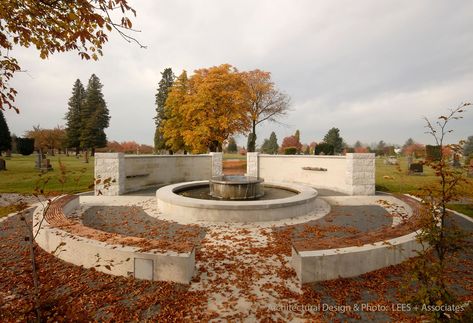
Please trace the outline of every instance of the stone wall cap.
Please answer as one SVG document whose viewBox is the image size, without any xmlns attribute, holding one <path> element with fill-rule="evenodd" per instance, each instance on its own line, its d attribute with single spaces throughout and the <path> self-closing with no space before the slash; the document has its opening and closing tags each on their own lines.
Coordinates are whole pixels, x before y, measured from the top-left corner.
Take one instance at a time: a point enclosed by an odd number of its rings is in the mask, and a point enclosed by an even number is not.
<svg viewBox="0 0 473 323">
<path fill-rule="evenodd" d="M 176 194 L 175 191 L 187 188 L 206 185 L 210 182 L 208 181 L 192 181 L 165 186 L 157 190 L 156 195 L 158 199 L 170 203 L 190 207 L 206 209 L 235 210 L 253 210 L 270 209 L 292 205 L 305 204 L 308 199 L 315 199 L 319 193 L 316 190 L 306 185 L 302 185 L 293 183 L 279 182 L 270 182 L 265 184 L 268 186 L 277 187 L 291 190 L 299 192 L 299 194 L 289 197 L 279 199 L 267 200 L 253 200 L 244 202 L 240 201 L 205 200 L 187 197 Z"/>
<path fill-rule="evenodd" d="M 420 232 L 420 230 L 398 237 L 394 238 L 388 240 L 365 244 L 361 246 L 354 246 L 338 248 L 328 249 L 314 250 L 310 250 L 298 251 L 293 245 L 292 247 L 297 253 L 300 257 L 311 257 L 326 256 L 342 254 L 361 252 L 371 250 L 383 248 L 391 248 L 394 246 L 403 244 L 409 242 L 416 241 L 417 236 Z"/>
<path fill-rule="evenodd" d="M 373 159 L 375 158 L 375 154 L 373 153 L 347 153 L 346 156 L 347 158 L 352 159 Z"/>
<path fill-rule="evenodd" d="M 95 153 L 95 158 L 112 158 L 123 157 L 124 155 L 125 154 L 121 152 L 115 153 L 97 153 L 99 152 Z"/>
<path fill-rule="evenodd" d="M 264 157 L 283 158 L 303 158 L 322 159 L 345 159 L 346 157 L 342 155 L 281 155 L 263 154 L 259 154 L 259 157 Z"/>
<path fill-rule="evenodd" d="M 181 154 L 171 155 L 144 155 L 128 154 L 130 155 L 125 155 L 125 158 L 167 158 L 180 157 L 178 158 L 185 157 L 190 157 L 195 158 L 206 157 L 208 158 L 212 156 L 209 154 L 194 154 L 196 155 L 189 154 L 185 155 Z"/>
</svg>

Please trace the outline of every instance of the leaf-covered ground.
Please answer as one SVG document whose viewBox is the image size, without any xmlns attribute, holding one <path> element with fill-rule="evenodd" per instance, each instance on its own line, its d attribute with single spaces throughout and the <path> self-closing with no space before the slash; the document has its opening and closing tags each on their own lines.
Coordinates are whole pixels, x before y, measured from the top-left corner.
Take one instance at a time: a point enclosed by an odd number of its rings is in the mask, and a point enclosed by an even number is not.
<svg viewBox="0 0 473 323">
<path fill-rule="evenodd" d="M 253 226 L 211 225 L 204 227 L 188 226 L 151 218 L 139 208 L 89 209 L 82 218 L 83 223 L 102 230 L 128 235 L 141 235 L 147 238 L 169 237 L 184 232 L 191 232 L 196 238 L 196 273 L 190 285 L 182 285 L 173 283 L 141 281 L 123 277 L 118 277 L 68 264 L 36 247 L 40 278 L 42 315 L 45 321 L 130 321 L 206 321 L 210 320 L 249 321 L 335 321 L 365 320 L 386 321 L 417 321 L 422 318 L 412 311 L 403 311 L 400 306 L 404 301 L 400 287 L 408 268 L 407 263 L 372 272 L 353 279 L 341 279 L 300 286 L 290 263 L 290 247 L 294 237 L 314 238 L 321 232 L 316 226 L 324 222 L 328 229 L 323 234 L 329 238 L 337 235 L 346 236 L 386 226 L 392 219 L 383 210 L 370 208 L 334 208 L 336 212 L 316 222 L 278 228 Z M 17 215 L 0 222 L 0 322 L 24 321 L 33 317 L 31 265 L 27 245 L 24 241 L 24 228 Z M 473 300 L 473 247 L 459 254 L 458 263 L 452 262 L 450 270 L 452 283 L 461 295 L 461 303 Z M 473 224 L 456 216 L 463 228 L 473 232 Z"/>
<path fill-rule="evenodd" d="M 246 173 L 246 168 L 247 164 L 246 160 L 237 160 L 234 159 L 230 160 L 223 160 L 223 173 L 226 175 L 233 175 L 240 174 L 242 175 Z"/>
</svg>

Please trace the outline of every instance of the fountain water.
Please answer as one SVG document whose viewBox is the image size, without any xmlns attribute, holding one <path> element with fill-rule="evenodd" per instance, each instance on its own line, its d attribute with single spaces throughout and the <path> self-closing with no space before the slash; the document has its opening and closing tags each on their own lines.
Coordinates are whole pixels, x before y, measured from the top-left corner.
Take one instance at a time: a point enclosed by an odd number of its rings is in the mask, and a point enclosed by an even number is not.
<svg viewBox="0 0 473 323">
<path fill-rule="evenodd" d="M 258 199 L 264 195 L 263 184 L 264 180 L 262 178 L 239 175 L 224 175 L 222 176 L 212 177 L 210 181 L 210 195 L 215 198 L 226 200 L 241 200 Z"/>
</svg>

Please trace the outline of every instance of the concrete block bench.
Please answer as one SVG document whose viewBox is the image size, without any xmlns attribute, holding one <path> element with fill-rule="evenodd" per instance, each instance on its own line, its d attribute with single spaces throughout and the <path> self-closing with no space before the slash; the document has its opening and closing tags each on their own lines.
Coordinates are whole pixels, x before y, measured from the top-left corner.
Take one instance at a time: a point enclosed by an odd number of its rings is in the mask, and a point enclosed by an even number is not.
<svg viewBox="0 0 473 323">
<path fill-rule="evenodd" d="M 354 277 L 372 271 L 400 263 L 411 257 L 416 256 L 421 247 L 416 240 L 416 232 L 397 238 L 381 242 L 359 246 L 331 249 L 304 251 L 298 251 L 294 245 L 292 248 L 292 257 L 291 262 L 301 283 L 306 283 L 333 279 Z"/>
<path fill-rule="evenodd" d="M 292 244 L 292 254 L 291 263 L 301 283 L 305 283 L 342 278 L 355 277 L 365 273 L 393 265 L 397 265 L 411 257 L 417 256 L 417 252 L 422 250 L 422 247 L 416 238 L 419 231 L 415 231 L 396 237 L 391 237 L 381 241 L 367 242 L 361 245 L 345 246 L 338 248 L 312 250 L 302 247 L 303 244 L 298 245 L 297 242 Z M 412 218 L 418 217 L 418 203 L 411 199 L 404 197 L 401 199 L 412 208 L 413 213 Z"/>
<path fill-rule="evenodd" d="M 94 268 L 99 271 L 118 276 L 130 276 L 141 279 L 170 281 L 187 284 L 193 277 L 195 266 L 195 252 L 193 243 L 177 243 L 167 240 L 152 240 L 141 238 L 124 236 L 119 234 L 106 232 L 83 226 L 80 222 L 67 217 L 73 210 L 79 207 L 79 196 L 67 195 L 59 198 L 50 203 L 43 217 L 43 207 L 39 207 L 35 210 L 33 218 L 33 229 L 34 235 L 39 230 L 36 241 L 41 248 L 59 258 L 70 263 L 88 268 Z"/>
</svg>

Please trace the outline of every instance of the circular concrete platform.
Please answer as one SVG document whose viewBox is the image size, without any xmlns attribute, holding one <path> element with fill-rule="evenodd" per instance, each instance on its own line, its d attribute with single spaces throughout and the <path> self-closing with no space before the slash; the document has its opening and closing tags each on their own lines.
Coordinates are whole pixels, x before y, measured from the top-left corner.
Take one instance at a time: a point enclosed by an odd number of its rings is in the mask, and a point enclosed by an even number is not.
<svg viewBox="0 0 473 323">
<path fill-rule="evenodd" d="M 299 192 L 296 195 L 285 198 L 269 200 L 236 201 L 206 200 L 187 197 L 175 194 L 181 190 L 208 185 L 208 181 L 194 181 L 169 185 L 158 189 L 156 193 L 158 210 L 161 217 L 177 221 L 181 220 L 188 221 L 231 222 L 256 222 L 273 221 L 297 217 L 307 215 L 314 211 L 316 205 L 317 191 L 311 187 L 303 185 L 290 183 L 265 183 L 265 187 L 271 187 L 284 189 Z"/>
</svg>

